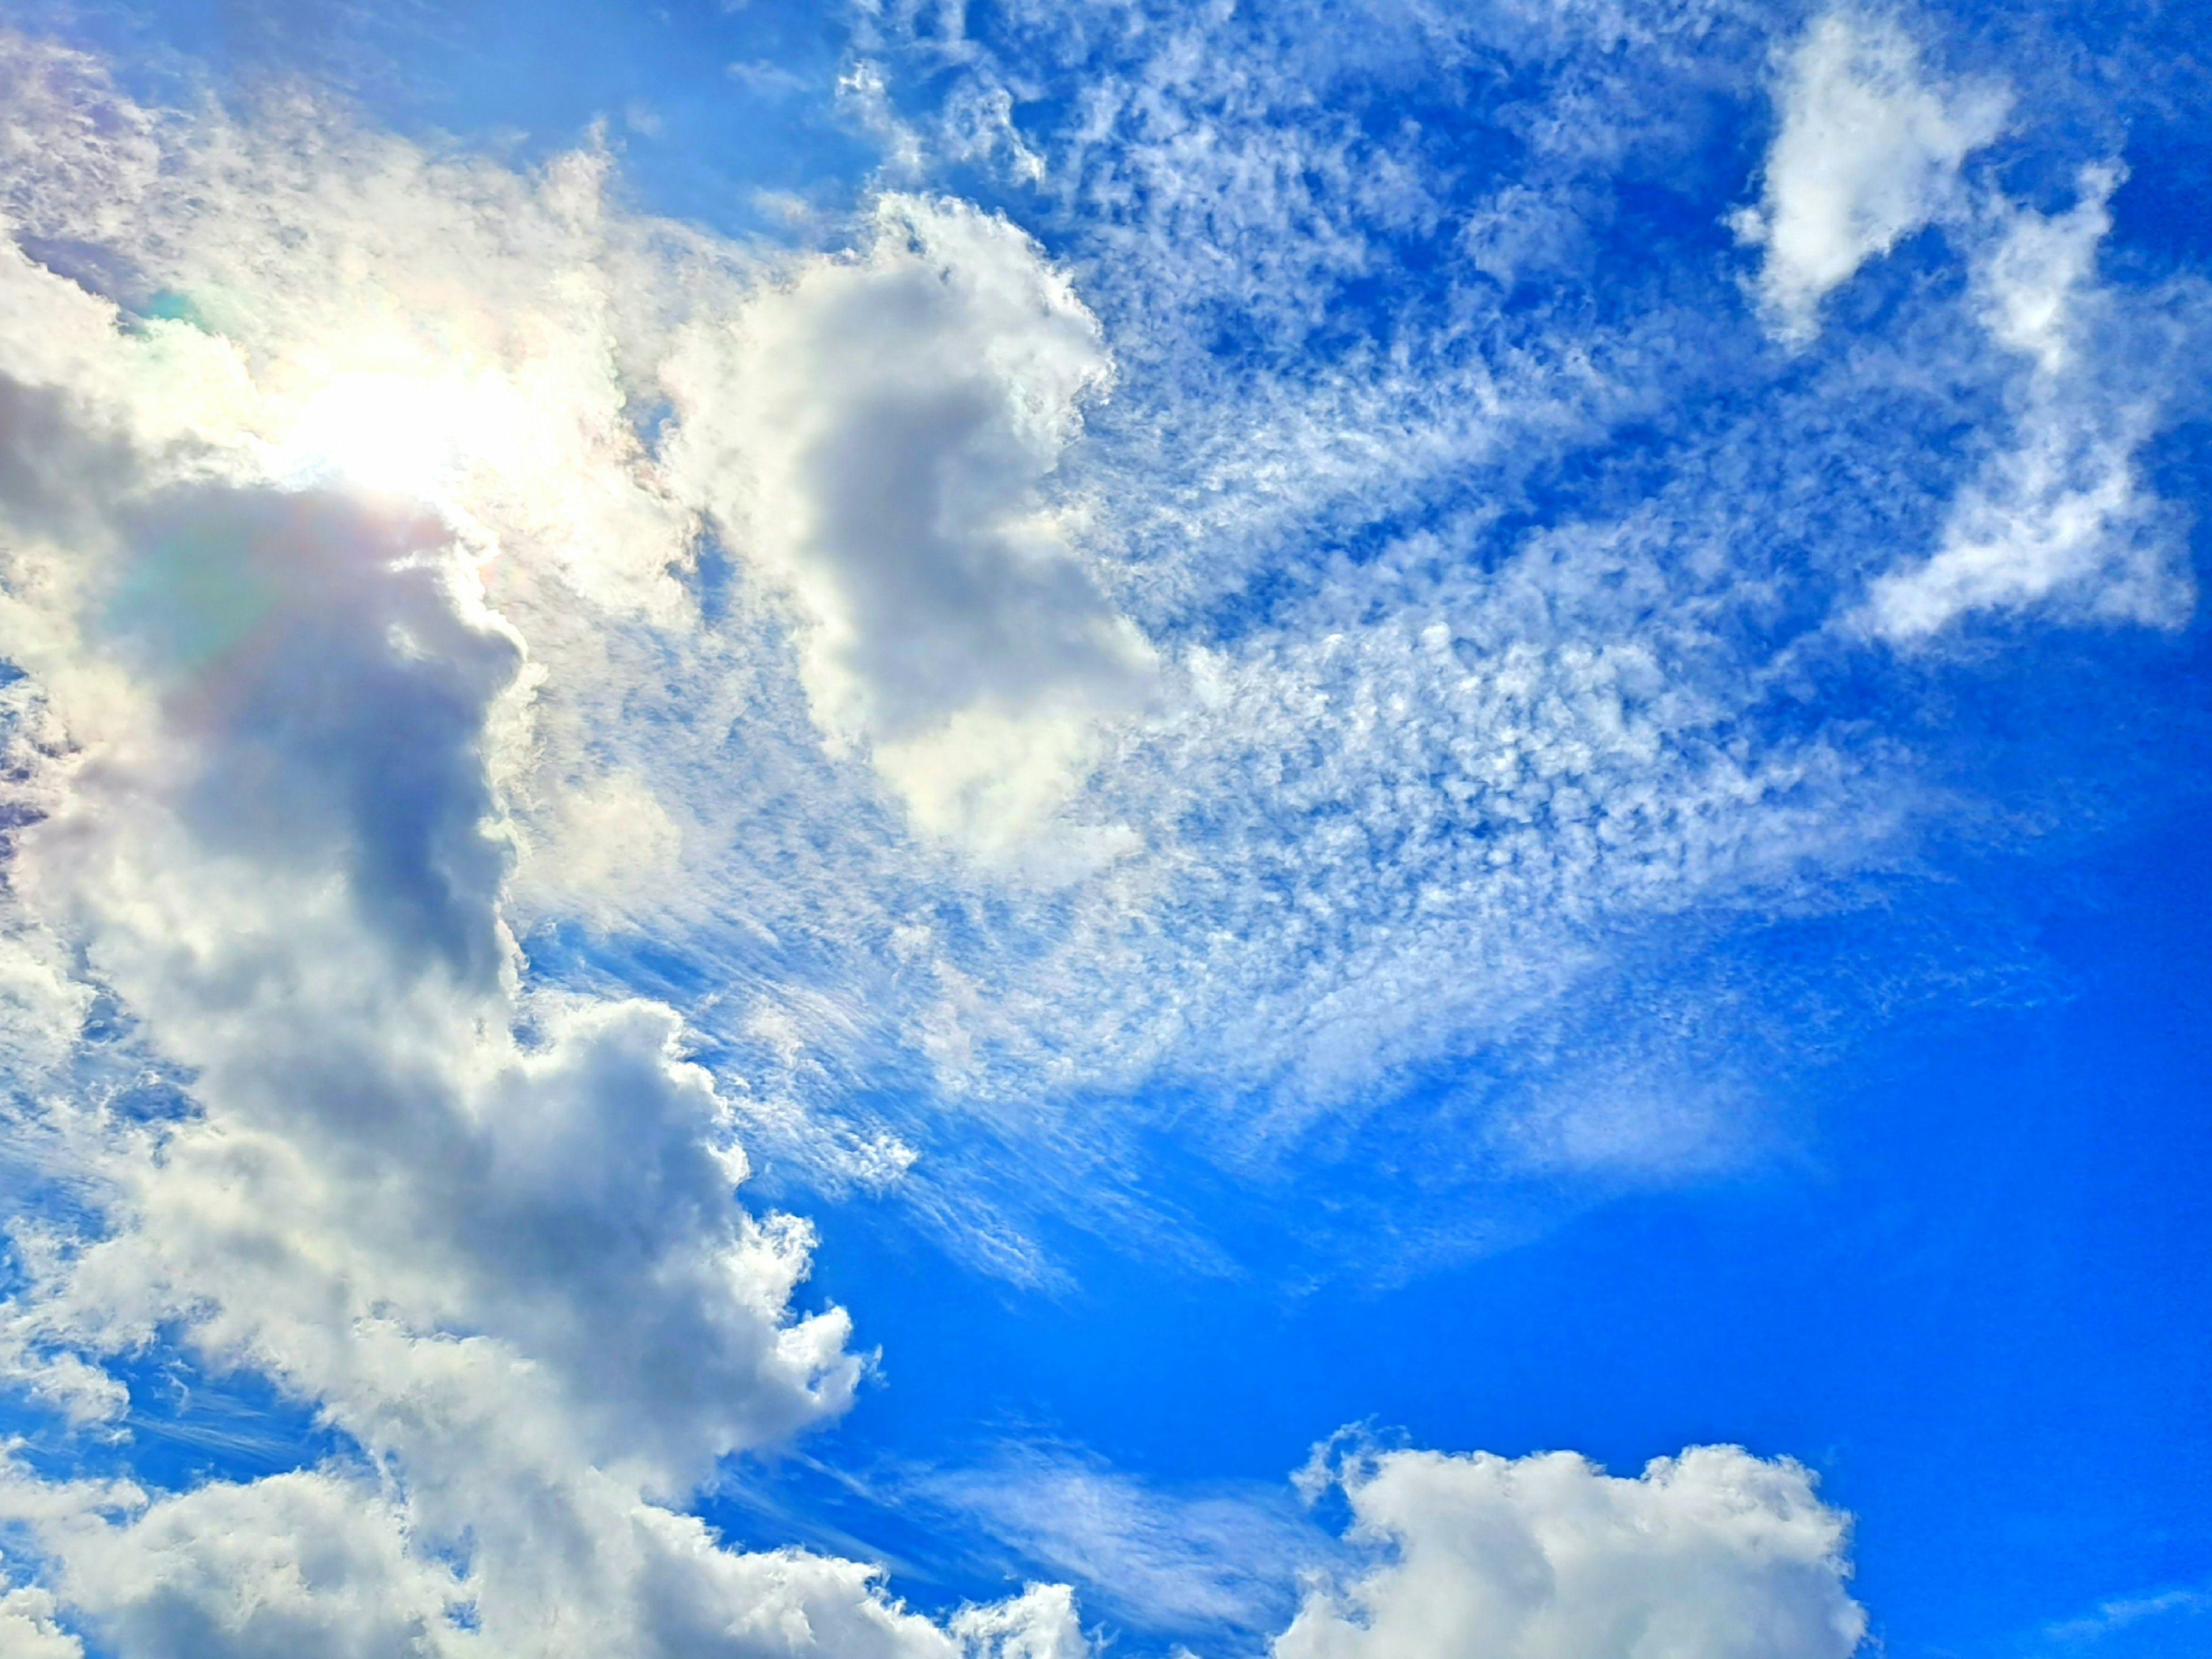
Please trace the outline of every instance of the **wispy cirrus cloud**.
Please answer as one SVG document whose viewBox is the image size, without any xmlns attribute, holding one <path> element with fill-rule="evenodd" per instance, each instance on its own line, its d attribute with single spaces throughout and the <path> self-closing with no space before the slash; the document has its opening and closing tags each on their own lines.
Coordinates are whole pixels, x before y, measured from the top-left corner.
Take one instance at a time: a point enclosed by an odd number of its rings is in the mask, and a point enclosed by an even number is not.
<svg viewBox="0 0 2212 1659">
<path fill-rule="evenodd" d="M 1922 642 L 1971 612 L 2042 608 L 2089 619 L 2173 628 L 2187 621 L 2195 597 L 2180 514 L 2148 487 L 2138 459 L 2172 392 L 2154 371 L 2148 380 L 2115 367 L 2157 362 L 2178 332 L 2191 326 L 2159 304 L 2134 312 L 2096 281 L 2097 247 L 2111 227 L 2108 198 L 2124 176 L 2115 164 L 2090 164 L 2078 174 L 2078 199 L 2066 213 L 2049 215 L 2002 202 L 1978 272 L 1984 301 L 1980 319 L 1996 341 L 2027 360 L 2015 383 L 2014 447 L 2000 451 L 1962 489 L 1942 527 L 1941 544 L 1926 560 L 1875 580 L 1865 618 L 1872 630 L 1897 643 Z"/>
<path fill-rule="evenodd" d="M 2145 1595 L 2116 1597 L 2100 1603 L 2093 1613 L 2051 1624 L 2041 1632 L 2042 1640 L 2059 1652 L 2109 1650 L 2110 1644 L 2138 1639 L 2145 1626 L 2154 1632 L 2169 1622 L 2182 1623 L 2212 1612 L 2212 1595 L 2198 1589 L 2178 1588 Z"/>
</svg>

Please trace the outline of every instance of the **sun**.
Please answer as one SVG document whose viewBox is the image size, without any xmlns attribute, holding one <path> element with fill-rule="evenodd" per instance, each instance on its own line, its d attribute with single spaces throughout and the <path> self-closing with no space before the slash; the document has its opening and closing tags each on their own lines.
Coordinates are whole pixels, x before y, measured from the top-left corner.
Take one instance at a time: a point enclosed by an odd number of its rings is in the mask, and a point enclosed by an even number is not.
<svg viewBox="0 0 2212 1659">
<path fill-rule="evenodd" d="M 339 480 L 380 493 L 431 497 L 440 493 L 460 465 L 462 434 L 455 430 L 452 412 L 432 385 L 392 373 L 342 374 L 307 397 L 282 447 L 288 470 L 306 478 Z"/>
<path fill-rule="evenodd" d="M 507 450 L 515 416 L 503 386 L 462 374 L 421 377 L 385 371 L 342 373 L 326 380 L 302 401 L 279 447 L 280 470 L 301 482 L 337 482 L 377 493 L 407 496 L 429 502 L 446 501 L 464 487 L 471 469 Z"/>
</svg>

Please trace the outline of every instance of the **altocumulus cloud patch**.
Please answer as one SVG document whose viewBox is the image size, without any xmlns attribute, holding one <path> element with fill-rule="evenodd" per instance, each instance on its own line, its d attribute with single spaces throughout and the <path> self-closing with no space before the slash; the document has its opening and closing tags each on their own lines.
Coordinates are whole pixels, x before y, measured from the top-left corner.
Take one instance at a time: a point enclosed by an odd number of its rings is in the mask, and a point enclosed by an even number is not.
<svg viewBox="0 0 2212 1659">
<path fill-rule="evenodd" d="M 1514 1459 L 1331 1443 L 1302 1480 L 1333 1528 L 1248 1496 L 1179 1504 L 1051 1450 L 908 1476 L 897 1500 L 1012 1540 L 1003 1594 L 932 1601 L 858 1546 L 737 1547 L 699 1516 L 718 1480 L 849 1413 L 879 1361 L 866 1331 L 807 1288 L 815 1224 L 745 1189 L 763 1158 L 792 1209 L 872 1194 L 958 1263 L 1024 1291 L 1076 1289 L 1053 1234 L 1070 1228 L 1226 1277 L 1266 1268 L 1157 1172 L 1171 1158 L 1261 1212 L 1305 1282 L 1364 1281 L 1524 1236 L 1607 1195 L 1744 1166 L 1776 1144 L 1760 1072 L 1780 1013 L 1732 977 L 1730 950 L 1762 927 L 1864 906 L 1960 808 L 1877 713 L 1831 707 L 1863 676 L 1936 672 L 1996 627 L 2179 629 L 2194 611 L 2184 523 L 2148 470 L 2203 358 L 2202 295 L 2187 279 L 2118 281 L 2102 262 L 2126 157 L 2102 129 L 2004 172 L 2032 97 L 1999 64 L 1948 69 L 1899 16 L 1673 14 L 1149 11 L 1105 4 L 994 21 L 863 9 L 830 96 L 882 153 L 853 213 L 807 217 L 807 245 L 739 241 L 638 209 L 605 136 L 532 163 L 400 134 L 295 85 L 157 108 L 74 47 L 11 38 L 3 53 L 9 246 L 0 264 L 0 620 L 12 805 L 3 929 L 11 1263 L 0 1354 L 32 1424 L 0 1473 L 7 1651 L 58 1655 L 880 1655 L 1051 1659 L 1178 1640 L 1319 1656 L 1844 1657 L 1862 1643 L 1844 1516 L 1799 1463 L 1708 1445 L 1618 1477 L 1565 1450 Z M 325 1454 L 275 1474 L 161 1484 L 134 1459 L 125 1366 L 153 1353 L 265 1383 L 329 1434 Z M 1641 235 L 1626 170 L 1720 166 L 1662 111 L 1726 84 L 1746 112 L 1718 210 L 1668 227 L 1674 267 L 1613 263 L 1603 239 Z M 1411 108 L 1441 72 L 1519 88 L 1448 154 Z"/>
</svg>

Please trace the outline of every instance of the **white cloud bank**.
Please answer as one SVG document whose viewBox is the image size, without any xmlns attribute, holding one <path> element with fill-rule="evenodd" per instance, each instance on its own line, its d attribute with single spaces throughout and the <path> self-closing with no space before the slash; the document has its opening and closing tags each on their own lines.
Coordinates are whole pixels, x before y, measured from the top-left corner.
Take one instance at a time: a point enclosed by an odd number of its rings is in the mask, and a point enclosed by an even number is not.
<svg viewBox="0 0 2212 1659">
<path fill-rule="evenodd" d="M 798 1310 L 811 1231 L 733 1200 L 746 1170 L 726 1099 L 683 1054 L 680 1020 L 659 1004 L 526 991 L 504 912 L 515 840 L 495 774 L 528 739 L 529 645 L 485 597 L 500 559 L 538 560 L 619 613 L 662 610 L 676 510 L 626 472 L 619 390 L 564 344 L 555 314 L 592 299 L 494 249 L 499 237 L 589 240 L 589 188 L 465 169 L 424 191 L 415 157 L 272 154 L 356 190 L 331 218 L 298 217 L 301 199 L 240 187 L 234 131 L 210 125 L 191 185 L 295 250 L 295 275 L 313 276 L 338 225 L 404 243 L 444 212 L 447 256 L 510 338 L 498 366 L 467 362 L 471 342 L 330 325 L 392 270 L 356 240 L 334 257 L 352 276 L 240 294 L 204 272 L 195 310 L 242 313 L 229 337 L 185 321 L 139 319 L 9 246 L 0 273 L 0 652 L 25 672 L 6 693 L 13 804 L 38 819 L 14 842 L 9 887 L 17 982 L 74 981 L 119 1010 L 133 1053 L 188 1080 L 191 1109 L 146 1118 L 51 1044 L 9 1055 L 17 1118 L 74 1202 L 9 1218 L 20 1276 L 0 1324 L 9 1380 L 79 1429 L 104 1434 L 129 1403 L 106 1362 L 173 1344 L 213 1372 L 256 1371 L 340 1435 L 348 1450 L 319 1467 L 175 1492 L 43 1476 L 21 1462 L 0 1473 L 0 1524 L 44 1585 L 10 1593 L 0 1629 L 66 1653 L 55 1606 L 125 1658 L 552 1653 L 1071 1659 L 1086 1650 L 1066 1595 L 1043 1590 L 939 1625 L 902 1610 L 867 1565 L 804 1553 L 729 1552 L 681 1507 L 721 1458 L 782 1440 L 845 1410 L 863 1370 L 842 1310 Z M 148 156 L 49 110 L 49 149 L 97 212 L 142 211 L 165 177 Z M 82 60 L 15 47 L 6 64 L 25 96 L 106 97 Z M 453 377 L 481 395 L 421 443 Z M 19 201 L 51 231 L 82 203 Z"/>
<path fill-rule="evenodd" d="M 1733 1447 L 1700 1447 L 1653 1462 L 1638 1479 L 1612 1478 L 1571 1453 L 1515 1459 L 1410 1451 L 1357 1454 L 1315 1480 L 1339 1482 L 1352 1511 L 1355 1537 L 1385 1553 L 1383 1561 L 1346 1586 L 1313 1588 L 1293 1623 L 1272 1645 L 1275 1659 L 1848 1659 L 1866 1632 L 1865 1615 L 1846 1592 L 1846 1517 L 1817 1500 L 1810 1475 L 1796 1463 L 1764 1462 Z"/>
<path fill-rule="evenodd" d="M 1764 250 L 1757 290 L 1777 334 L 1799 343 L 1817 334 L 1821 301 L 1869 260 L 1887 252 L 1904 237 L 1960 210 L 1959 169 L 1967 156 L 2002 131 L 2009 100 L 2004 90 L 1989 86 L 1942 87 L 1923 77 L 1917 44 L 1894 23 L 1838 10 L 1819 19 L 1784 63 L 1778 94 L 1780 125 L 1764 166 L 1761 206 L 1737 216 L 1738 234 Z"/>
</svg>

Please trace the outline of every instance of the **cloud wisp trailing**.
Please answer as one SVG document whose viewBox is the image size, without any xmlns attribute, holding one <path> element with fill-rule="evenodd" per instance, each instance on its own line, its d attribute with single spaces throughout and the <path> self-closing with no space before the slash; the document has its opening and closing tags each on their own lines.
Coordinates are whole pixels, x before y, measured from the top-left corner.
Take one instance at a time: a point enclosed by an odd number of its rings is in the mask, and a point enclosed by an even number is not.
<svg viewBox="0 0 2212 1659">
<path fill-rule="evenodd" d="M 2168 325 L 2119 313 L 2095 280 L 2097 247 L 2112 226 L 2106 203 L 2124 175 L 2115 164 L 2091 164 L 2080 171 L 2076 204 L 2061 215 L 2001 203 L 1979 276 L 1985 299 L 1980 319 L 1994 340 L 2025 361 L 2014 397 L 2015 446 L 1996 453 L 1962 489 L 1943 526 L 1940 546 L 1923 562 L 1877 579 L 1869 597 L 1867 621 L 1873 631 L 1900 645 L 1922 641 L 1970 612 L 2042 608 L 2088 618 L 2173 629 L 2187 622 L 2196 599 L 2176 512 L 2144 485 L 2138 453 L 2161 423 L 2165 389 L 2115 374 L 2112 365 L 2155 359 Z M 2098 342 L 2098 332 L 2139 332 L 2148 339 Z"/>
</svg>

